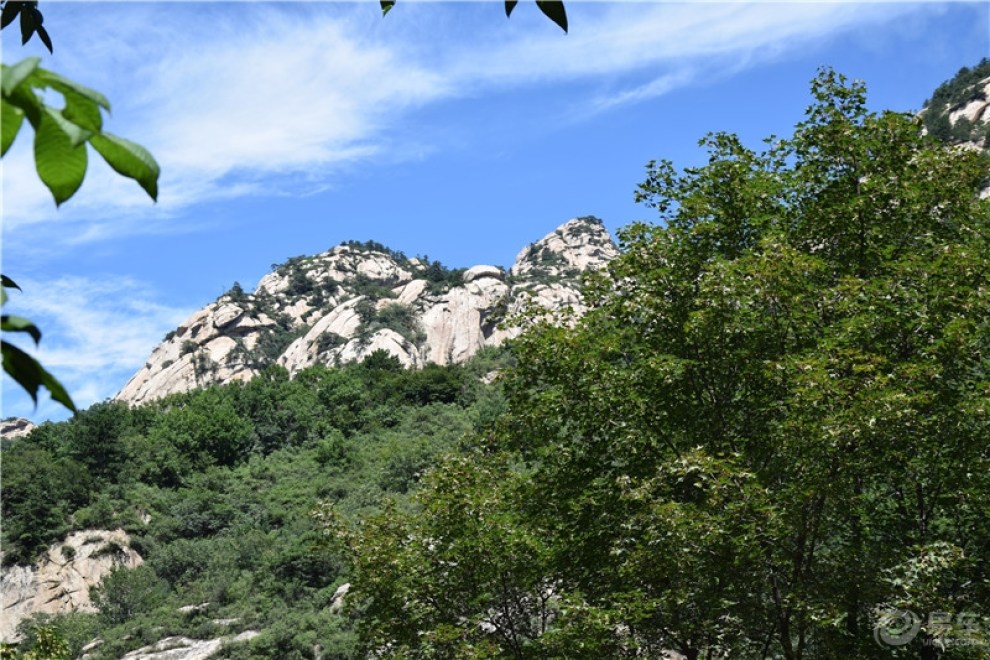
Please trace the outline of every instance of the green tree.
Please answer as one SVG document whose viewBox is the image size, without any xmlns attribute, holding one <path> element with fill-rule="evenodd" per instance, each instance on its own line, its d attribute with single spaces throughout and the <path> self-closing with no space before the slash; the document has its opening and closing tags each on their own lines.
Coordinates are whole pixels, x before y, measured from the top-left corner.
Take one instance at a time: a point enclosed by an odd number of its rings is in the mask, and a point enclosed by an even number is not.
<svg viewBox="0 0 990 660">
<path fill-rule="evenodd" d="M 490 498 L 514 503 L 502 537 L 540 539 L 532 564 L 560 596 L 562 614 L 530 648 L 577 657 L 647 654 L 673 648 L 691 658 L 733 655 L 788 658 L 876 657 L 873 629 L 890 608 L 979 612 L 990 596 L 985 561 L 990 463 L 984 439 L 990 435 L 990 202 L 977 196 L 986 179 L 987 154 L 943 148 L 907 114 L 868 112 L 864 86 L 824 69 L 812 84 L 813 103 L 792 137 L 753 152 L 731 134 L 708 135 L 708 164 L 679 173 L 667 162 L 651 163 L 636 198 L 659 211 L 660 225 L 634 224 L 621 232 L 622 254 L 585 289 L 591 311 L 570 329 L 538 320 L 515 344 L 517 364 L 505 374 L 508 413 L 481 445 L 526 478 L 493 480 Z M 453 487 L 464 466 L 443 466 L 420 497 L 424 513 L 373 520 L 355 544 L 355 590 L 371 598 L 363 638 L 425 651 L 428 639 L 482 638 L 491 654 L 522 657 L 502 636 L 480 634 L 476 625 L 493 592 L 486 583 L 461 580 L 453 590 L 462 600 L 414 606 L 443 590 L 451 564 L 485 565 L 472 553 L 486 534 L 435 514 L 435 508 L 472 510 Z M 532 595 L 535 574 L 501 571 L 502 584 Z M 927 623 L 909 650 L 923 655 L 937 649 Z M 395 628 L 404 616 L 416 621 L 419 637 Z"/>
<path fill-rule="evenodd" d="M 92 588 L 90 595 L 102 618 L 108 624 L 116 624 L 129 621 L 139 614 L 150 611 L 162 603 L 167 595 L 168 585 L 158 577 L 150 567 L 142 565 L 134 568 L 116 567 L 104 578 L 98 586 Z"/>
</svg>

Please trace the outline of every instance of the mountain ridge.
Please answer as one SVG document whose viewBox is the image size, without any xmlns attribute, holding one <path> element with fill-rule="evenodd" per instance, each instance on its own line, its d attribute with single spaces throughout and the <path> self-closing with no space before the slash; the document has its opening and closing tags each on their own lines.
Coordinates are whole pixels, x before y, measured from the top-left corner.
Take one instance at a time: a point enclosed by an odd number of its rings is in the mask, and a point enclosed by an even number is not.
<svg viewBox="0 0 990 660">
<path fill-rule="evenodd" d="M 291 258 L 262 277 L 253 293 L 247 293 L 238 285 L 191 315 L 154 348 L 146 363 L 113 398 L 135 405 L 192 389 L 236 381 L 247 381 L 271 365 L 283 366 L 291 375 L 315 363 L 336 364 L 358 361 L 381 349 L 409 368 L 463 362 L 485 346 L 495 346 L 520 333 L 520 328 L 503 322 L 532 303 L 552 313 L 568 310 L 579 315 L 584 311 L 579 287 L 583 273 L 601 267 L 619 253 L 602 221 L 590 215 L 569 220 L 538 240 L 522 248 L 508 272 L 499 266 L 481 265 L 452 270 L 421 256 L 409 258 L 378 243 L 348 241 L 319 254 Z"/>
</svg>

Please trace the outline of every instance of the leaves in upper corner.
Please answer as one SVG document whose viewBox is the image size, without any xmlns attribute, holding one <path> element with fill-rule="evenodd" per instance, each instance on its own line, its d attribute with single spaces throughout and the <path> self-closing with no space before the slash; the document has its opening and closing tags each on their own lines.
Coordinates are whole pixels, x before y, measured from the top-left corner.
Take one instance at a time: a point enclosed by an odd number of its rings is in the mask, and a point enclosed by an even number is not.
<svg viewBox="0 0 990 660">
<path fill-rule="evenodd" d="M 20 25 L 22 40 L 22 44 L 26 44 L 35 33 L 50 52 L 53 52 L 52 42 L 46 30 L 43 26 L 44 18 L 37 6 L 37 0 L 7 0 L 4 4 L 3 9 L 0 13 L 0 28 L 5 28 L 12 23 L 15 18 L 20 17 Z"/>
<path fill-rule="evenodd" d="M 380 4 L 383 17 L 387 15 L 392 8 L 393 8 L 395 4 L 395 0 L 380 0 Z"/>
<path fill-rule="evenodd" d="M 567 17 L 563 2 L 562 0 L 536 0 L 536 4 L 543 14 L 549 18 L 562 29 L 566 33 L 568 29 Z M 510 17 L 519 0 L 505 0 L 504 5 L 506 16 Z"/>
<path fill-rule="evenodd" d="M 563 0 L 536 0 L 536 3 L 540 10 L 566 33 L 568 29 L 567 18 Z"/>
</svg>

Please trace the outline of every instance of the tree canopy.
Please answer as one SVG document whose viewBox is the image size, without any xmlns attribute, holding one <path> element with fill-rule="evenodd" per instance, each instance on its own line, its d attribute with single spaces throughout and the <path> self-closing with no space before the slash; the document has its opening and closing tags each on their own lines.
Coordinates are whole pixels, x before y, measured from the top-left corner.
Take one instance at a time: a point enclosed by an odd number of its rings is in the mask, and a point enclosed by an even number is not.
<svg viewBox="0 0 990 660">
<path fill-rule="evenodd" d="M 413 514 L 387 511 L 355 530 L 328 520 L 352 555 L 354 594 L 368 615 L 359 623 L 365 650 L 394 657 L 658 657 L 665 648 L 696 657 L 876 657 L 875 633 L 898 612 L 987 615 L 990 520 L 990 203 L 977 195 L 988 179 L 987 154 L 948 148 L 921 134 L 919 121 L 905 114 L 867 111 L 865 86 L 824 69 L 812 83 L 813 103 L 789 139 L 770 139 L 762 152 L 748 149 L 733 134 L 706 135 L 707 164 L 678 173 L 669 162 L 651 162 L 635 196 L 659 214 L 659 224 L 636 223 L 621 232 L 622 253 L 585 291 L 591 311 L 571 328 L 538 322 L 515 343 L 517 366 L 507 373 L 508 413 L 468 458 L 453 459 L 434 470 Z M 934 658 L 950 637 L 976 634 L 953 618 L 948 627 L 925 621 L 906 651 Z"/>
</svg>

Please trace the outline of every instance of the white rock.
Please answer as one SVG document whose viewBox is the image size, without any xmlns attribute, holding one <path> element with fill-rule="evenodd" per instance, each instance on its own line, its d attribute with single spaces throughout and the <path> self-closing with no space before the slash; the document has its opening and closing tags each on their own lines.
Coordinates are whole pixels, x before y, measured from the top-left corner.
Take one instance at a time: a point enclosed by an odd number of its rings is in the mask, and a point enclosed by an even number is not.
<svg viewBox="0 0 990 660">
<path fill-rule="evenodd" d="M 90 587 L 95 586 L 116 566 L 134 567 L 144 563 L 140 555 L 129 547 L 130 538 L 122 529 L 114 530 L 87 530 L 75 532 L 67 536 L 63 542 L 52 545 L 38 563 L 33 567 L 17 566 L 5 568 L 0 579 L 0 640 L 11 642 L 17 641 L 16 628 L 21 621 L 35 613 L 55 614 L 76 611 L 95 611 L 88 594 Z M 113 544 L 120 548 L 120 552 L 106 552 Z"/>
<path fill-rule="evenodd" d="M 365 341 L 358 338 L 352 339 L 334 354 L 342 362 L 360 362 L 376 351 L 383 350 L 397 358 L 403 366 L 408 368 L 420 366 L 417 348 L 396 331 L 386 328 L 377 331 Z"/>
<path fill-rule="evenodd" d="M 25 436 L 31 433 L 36 427 L 32 422 L 24 418 L 15 417 L 11 417 L 0 420 L 0 438 L 9 439 Z"/>
<path fill-rule="evenodd" d="M 340 613 L 343 609 L 345 602 L 345 597 L 349 592 L 351 585 L 350 583 L 344 583 L 337 588 L 331 598 L 331 600 L 328 610 L 333 613 Z"/>
<path fill-rule="evenodd" d="M 410 305 L 418 299 L 422 295 L 429 285 L 428 281 L 420 279 L 416 279 L 399 288 L 395 302 L 401 304 Z"/>
<path fill-rule="evenodd" d="M 133 651 L 123 656 L 120 660 L 206 660 L 222 649 L 224 644 L 242 642 L 252 639 L 261 633 L 254 631 L 246 631 L 234 636 L 227 636 L 211 640 L 197 640 L 179 636 L 167 637 L 151 645 Z"/>
<path fill-rule="evenodd" d="M 430 362 L 444 364 L 464 362 L 484 346 L 496 345 L 520 333 L 520 327 L 498 327 L 499 322 L 533 303 L 553 314 L 569 307 L 577 315 L 584 313 L 576 273 L 602 266 L 619 253 L 604 226 L 593 217 L 570 220 L 520 252 L 507 277 L 496 265 L 477 265 L 465 271 L 462 284 L 441 293 L 431 292 L 430 282 L 412 275 L 423 267 L 418 261 L 399 262 L 388 253 L 343 244 L 313 257 L 295 260 L 286 267 L 262 277 L 254 295 L 235 300 L 227 295 L 191 315 L 170 338 L 154 349 L 145 367 L 136 373 L 115 398 L 136 404 L 215 383 L 251 379 L 256 373 L 242 352 L 255 350 L 261 339 L 278 330 L 276 322 L 259 309 L 258 296 L 263 296 L 266 311 L 291 318 L 294 328 L 312 324 L 303 335 L 290 343 L 276 361 L 292 374 L 319 362 L 330 364 L 363 359 L 376 349 L 386 350 L 407 366 L 418 367 Z M 382 329 L 361 341 L 355 338 L 363 322 L 355 307 L 365 299 L 369 283 L 387 287 L 388 293 L 372 301 L 377 311 L 397 303 L 411 309 L 425 338 L 415 346 L 394 330 Z M 313 284 L 304 295 L 290 295 L 288 291 L 299 291 L 300 272 Z M 315 300 L 323 301 L 317 310 L 311 306 Z M 314 288 L 323 291 L 321 296 L 313 296 Z"/>
<path fill-rule="evenodd" d="M 495 266 L 485 265 L 478 265 L 466 270 L 463 275 L 463 283 L 469 283 L 480 278 L 493 278 L 499 280 L 504 280 L 505 275 L 501 268 Z"/>
</svg>

